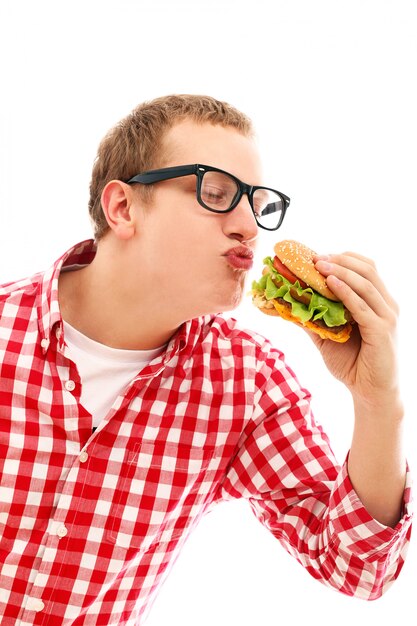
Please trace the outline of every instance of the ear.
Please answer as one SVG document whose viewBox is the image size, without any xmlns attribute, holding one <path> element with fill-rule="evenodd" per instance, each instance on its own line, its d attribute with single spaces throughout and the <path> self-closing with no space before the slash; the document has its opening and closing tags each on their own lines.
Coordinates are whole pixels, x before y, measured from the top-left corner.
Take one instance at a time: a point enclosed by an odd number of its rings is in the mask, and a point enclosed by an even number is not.
<svg viewBox="0 0 417 626">
<path fill-rule="evenodd" d="M 134 214 L 132 206 L 132 202 L 133 194 L 130 186 L 118 180 L 112 180 L 107 183 L 103 190 L 101 197 L 101 203 L 105 216 L 110 228 L 119 239 L 128 239 L 132 237 L 135 231 L 135 225 Z"/>
</svg>

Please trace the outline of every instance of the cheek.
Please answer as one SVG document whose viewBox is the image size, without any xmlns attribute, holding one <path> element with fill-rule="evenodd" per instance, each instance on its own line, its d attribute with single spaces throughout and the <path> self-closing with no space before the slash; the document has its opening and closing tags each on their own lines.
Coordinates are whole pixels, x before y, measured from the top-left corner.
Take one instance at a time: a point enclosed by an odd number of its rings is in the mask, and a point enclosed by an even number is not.
<svg viewBox="0 0 417 626">
<path fill-rule="evenodd" d="M 217 215 L 209 212 L 200 207 L 192 195 L 182 194 L 176 199 L 159 197 L 160 204 L 155 206 L 155 211 L 145 228 L 152 231 L 151 246 L 153 256 L 157 255 L 158 263 L 173 273 L 188 272 L 197 273 L 209 281 L 210 277 L 217 274 L 223 263 L 218 242 L 221 237 L 222 229 Z"/>
<path fill-rule="evenodd" d="M 190 210 L 186 211 L 177 210 L 175 215 L 167 222 L 164 234 L 165 243 L 179 258 L 183 258 L 188 261 L 193 257 L 202 261 L 206 258 L 208 262 L 210 255 L 210 249 L 215 248 L 216 236 L 216 231 L 210 219 L 205 219 L 205 215 L 199 214 L 198 210 L 193 214 L 191 207 Z"/>
</svg>

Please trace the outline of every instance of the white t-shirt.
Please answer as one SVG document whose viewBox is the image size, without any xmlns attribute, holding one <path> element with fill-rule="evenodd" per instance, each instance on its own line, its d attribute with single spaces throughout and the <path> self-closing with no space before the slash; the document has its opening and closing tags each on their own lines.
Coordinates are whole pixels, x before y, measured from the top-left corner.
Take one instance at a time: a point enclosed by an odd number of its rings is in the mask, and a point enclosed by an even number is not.
<svg viewBox="0 0 417 626">
<path fill-rule="evenodd" d="M 117 397 L 144 366 L 156 357 L 166 346 L 150 350 L 129 350 L 112 348 L 88 338 L 70 325 L 64 321 L 64 334 L 70 357 L 77 366 L 82 384 L 81 404 L 93 415 L 93 427 L 96 427 L 109 411 Z"/>
</svg>

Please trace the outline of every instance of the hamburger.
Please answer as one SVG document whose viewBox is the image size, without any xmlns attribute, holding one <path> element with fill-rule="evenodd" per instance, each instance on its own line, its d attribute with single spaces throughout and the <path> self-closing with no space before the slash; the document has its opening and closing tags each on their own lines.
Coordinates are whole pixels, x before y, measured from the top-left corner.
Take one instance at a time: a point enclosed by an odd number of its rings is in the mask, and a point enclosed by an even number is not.
<svg viewBox="0 0 417 626">
<path fill-rule="evenodd" d="M 311 331 L 318 334 L 322 339 L 328 339 L 342 343 L 349 339 L 352 328 L 353 320 L 351 314 L 327 286 L 325 277 L 316 270 L 313 260 L 315 252 L 301 243 L 291 240 L 285 240 L 278 243 L 274 246 L 275 257 L 265 257 L 262 275 L 259 281 L 254 281 L 252 285 L 252 294 L 253 304 L 265 314 L 278 316 L 302 326 Z"/>
</svg>

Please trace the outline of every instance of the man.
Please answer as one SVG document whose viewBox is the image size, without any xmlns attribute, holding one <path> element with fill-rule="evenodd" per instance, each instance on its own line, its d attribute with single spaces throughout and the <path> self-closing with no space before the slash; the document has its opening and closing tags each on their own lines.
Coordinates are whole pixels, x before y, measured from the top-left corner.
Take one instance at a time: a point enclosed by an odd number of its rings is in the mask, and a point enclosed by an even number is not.
<svg viewBox="0 0 417 626">
<path fill-rule="evenodd" d="M 396 307 L 370 260 L 350 252 L 317 259 L 317 267 L 357 321 L 357 331 L 347 344 L 315 340 L 330 371 L 351 390 L 355 409 L 355 429 L 348 460 L 339 468 L 326 437 L 312 416 L 307 392 L 302 389 L 279 351 L 265 339 L 216 313 L 233 309 L 241 299 L 259 227 L 264 227 L 262 208 L 268 202 L 268 229 L 278 226 L 289 201 L 283 193 L 263 187 L 261 168 L 250 121 L 231 106 L 205 96 L 169 96 L 141 105 L 110 132 L 100 145 L 91 181 L 90 213 L 95 227 L 95 240 L 76 245 L 46 273 L 3 287 L 1 298 L 0 469 L 0 612 L 2 625 L 141 625 L 157 591 L 187 537 L 205 513 L 223 500 L 246 497 L 257 517 L 315 578 L 347 594 L 376 599 L 395 580 L 402 566 L 410 531 L 409 488 L 401 443 L 403 411 L 398 387 L 394 341 Z"/>
</svg>

